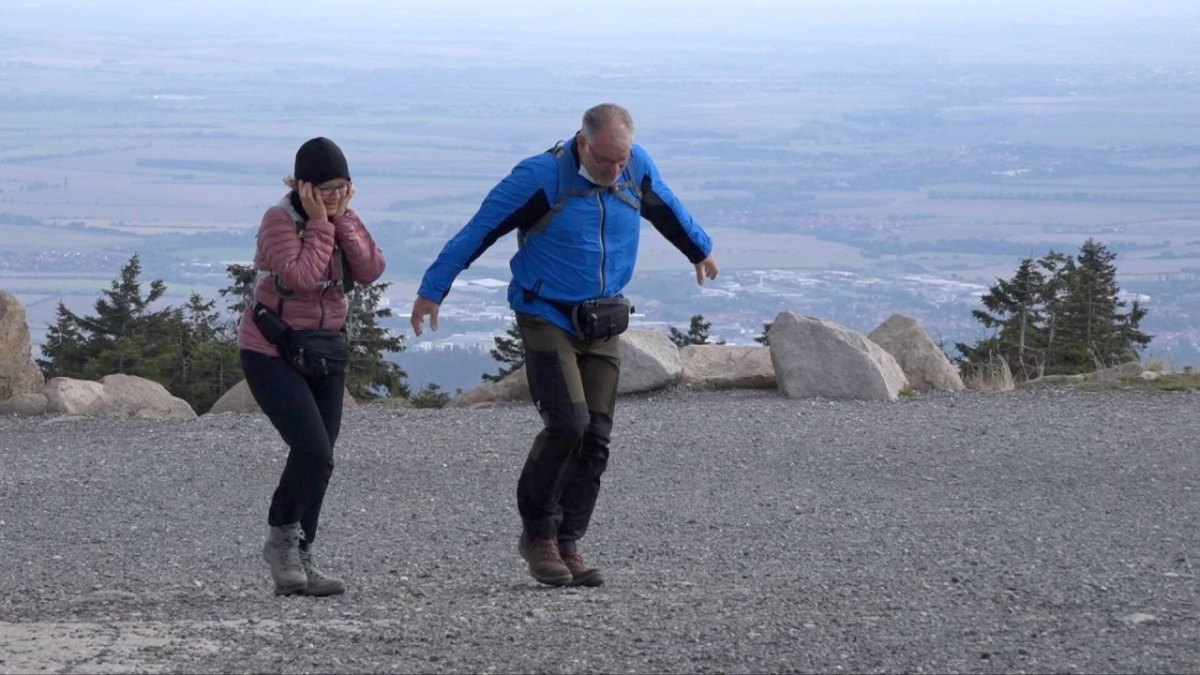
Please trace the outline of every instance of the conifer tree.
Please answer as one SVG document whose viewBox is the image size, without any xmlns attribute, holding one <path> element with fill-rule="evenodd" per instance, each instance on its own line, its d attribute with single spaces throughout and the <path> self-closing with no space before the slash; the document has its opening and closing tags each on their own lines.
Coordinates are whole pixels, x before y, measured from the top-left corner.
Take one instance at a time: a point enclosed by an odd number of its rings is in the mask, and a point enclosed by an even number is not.
<svg viewBox="0 0 1200 675">
<path fill-rule="evenodd" d="M 1074 260 L 1065 254 L 1051 250 L 1048 254 L 1039 259 L 1038 263 L 1042 271 L 1044 280 L 1041 297 L 1042 313 L 1044 324 L 1043 330 L 1044 344 L 1042 356 L 1042 364 L 1059 362 L 1058 354 L 1059 342 L 1059 325 L 1063 310 L 1063 302 L 1067 295 L 1066 281 L 1074 265 Z"/>
<path fill-rule="evenodd" d="M 403 335 L 395 335 L 379 322 L 394 315 L 390 308 L 380 306 L 383 294 L 392 283 L 382 282 L 370 284 L 359 284 L 348 294 L 349 308 L 346 320 L 346 328 L 352 351 L 351 359 L 347 372 L 347 387 L 353 396 L 360 399 L 387 398 L 408 398 L 407 374 L 397 363 L 384 358 L 384 353 L 401 353 L 405 348 Z"/>
<path fill-rule="evenodd" d="M 769 346 L 769 339 L 768 335 L 772 322 L 763 323 L 761 335 L 754 338 L 755 342 L 764 346 Z"/>
<path fill-rule="evenodd" d="M 44 357 L 36 360 L 38 364 L 48 378 L 77 375 L 81 373 L 88 356 L 86 342 L 79 325 L 78 316 L 66 308 L 65 304 L 60 299 L 56 311 L 56 322 L 48 327 L 45 340 L 41 350 Z"/>
<path fill-rule="evenodd" d="M 482 379 L 487 382 L 498 382 L 522 367 L 524 363 L 524 354 L 523 339 L 515 319 L 503 335 L 493 336 L 494 346 L 490 351 L 490 355 L 502 366 L 496 374 L 483 373 Z"/>
<path fill-rule="evenodd" d="M 997 281 L 981 299 L 987 311 L 973 310 L 972 315 L 993 334 L 972 345 L 958 344 L 964 367 L 985 362 L 994 355 L 1003 358 L 1016 376 L 1026 379 L 1044 374 L 1085 372 L 1135 359 L 1151 338 L 1140 330 L 1140 323 L 1147 313 L 1145 307 L 1136 300 L 1126 313 L 1116 281 L 1115 253 L 1089 238 L 1074 258 L 1052 251 L 1036 262 L 1029 258 L 1023 259 L 1013 279 Z"/>
<path fill-rule="evenodd" d="M 193 291 L 186 306 L 172 313 L 173 332 L 178 336 L 175 367 L 167 371 L 171 374 L 169 389 L 178 396 L 186 400 L 199 412 L 207 412 L 220 397 L 242 378 L 236 342 L 235 323 L 222 318 L 214 300 L 207 300 Z"/>
<path fill-rule="evenodd" d="M 257 271 L 254 265 L 246 265 L 234 263 L 226 266 L 226 271 L 234 282 L 229 286 L 218 290 L 221 296 L 227 298 L 227 306 L 230 312 L 236 317 L 240 317 L 246 308 L 253 303 L 253 296 L 254 284 L 257 277 Z"/>
<path fill-rule="evenodd" d="M 993 336 L 974 347 L 959 345 L 959 349 L 971 360 L 979 360 L 993 353 L 1000 355 L 1009 363 L 1011 369 L 1028 379 L 1037 367 L 1037 356 L 1044 342 L 1040 331 L 1043 324 L 1041 309 L 1046 279 L 1032 257 L 1021 260 L 1015 276 L 1009 280 L 1000 279 L 980 298 L 986 310 L 972 310 L 972 316 L 985 327 L 993 331 Z"/>
<path fill-rule="evenodd" d="M 698 314 L 691 317 L 688 331 L 686 334 L 674 327 L 670 327 L 669 338 L 676 346 L 681 347 L 689 345 L 696 345 L 709 344 L 709 330 L 712 323 L 704 321 L 703 315 Z"/>
<path fill-rule="evenodd" d="M 161 299 L 167 288 L 161 280 L 152 281 L 148 293 L 142 293 L 141 266 L 138 255 L 134 254 L 126 265 L 121 268 L 119 276 L 94 304 L 95 314 L 83 316 L 72 313 L 60 303 L 56 324 L 49 331 L 47 345 L 43 348 L 45 369 L 52 374 L 95 380 L 112 373 L 137 375 L 162 382 L 162 357 L 170 348 L 171 333 L 167 328 L 170 308 L 152 311 L 151 305 Z"/>
<path fill-rule="evenodd" d="M 410 401 L 414 408 L 442 408 L 451 400 L 451 396 L 447 393 L 442 391 L 439 385 L 431 382 L 410 398 Z"/>
<path fill-rule="evenodd" d="M 1059 329 L 1063 348 L 1058 360 L 1064 370 L 1075 372 L 1122 363 L 1134 358 L 1151 339 L 1137 328 L 1146 312 L 1139 303 L 1135 312 L 1121 312 L 1126 303 L 1119 298 L 1120 290 L 1116 282 L 1115 254 L 1094 239 L 1087 239 L 1064 278 L 1066 289 Z"/>
</svg>

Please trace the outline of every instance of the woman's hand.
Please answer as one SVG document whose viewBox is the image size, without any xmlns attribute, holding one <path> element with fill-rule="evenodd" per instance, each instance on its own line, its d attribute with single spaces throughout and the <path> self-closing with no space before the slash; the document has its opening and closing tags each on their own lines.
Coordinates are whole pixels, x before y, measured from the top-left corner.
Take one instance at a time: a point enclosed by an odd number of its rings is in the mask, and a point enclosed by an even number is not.
<svg viewBox="0 0 1200 675">
<path fill-rule="evenodd" d="M 297 189 L 302 205 L 307 215 L 309 220 L 328 220 L 328 215 L 324 204 L 317 189 L 312 183 L 305 181 L 299 181 Z"/>
<path fill-rule="evenodd" d="M 332 219 L 342 217 L 348 208 L 349 203 L 354 194 L 354 187 L 352 183 L 350 183 L 345 191 L 338 193 L 341 195 L 334 209 L 330 215 Z"/>
</svg>

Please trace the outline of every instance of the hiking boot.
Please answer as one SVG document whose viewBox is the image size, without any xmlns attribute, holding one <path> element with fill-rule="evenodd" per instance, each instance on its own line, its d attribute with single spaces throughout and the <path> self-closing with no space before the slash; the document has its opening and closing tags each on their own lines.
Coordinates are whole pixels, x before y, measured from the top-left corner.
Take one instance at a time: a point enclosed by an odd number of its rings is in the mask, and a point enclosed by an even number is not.
<svg viewBox="0 0 1200 675">
<path fill-rule="evenodd" d="M 307 578 L 301 563 L 299 545 L 302 535 L 299 523 L 280 526 L 272 526 L 262 551 L 263 557 L 270 566 L 276 595 L 289 595 L 303 592 L 307 585 Z"/>
<path fill-rule="evenodd" d="M 572 583 L 573 577 L 559 553 L 556 539 L 535 539 L 522 532 L 519 540 L 518 551 L 528 565 L 528 572 L 534 579 L 544 584 L 558 586 L 568 585 Z"/>
<path fill-rule="evenodd" d="M 342 594 L 346 591 L 345 583 L 340 579 L 327 575 L 318 568 L 313 561 L 311 550 L 302 548 L 299 553 L 300 560 L 307 580 L 307 585 L 303 592 L 305 595 L 321 597 Z"/>
<path fill-rule="evenodd" d="M 572 581 L 571 585 L 578 586 L 594 587 L 602 585 L 604 582 L 600 569 L 587 567 L 583 560 L 582 556 L 576 552 L 562 554 L 561 559 L 570 572 L 572 577 Z"/>
</svg>

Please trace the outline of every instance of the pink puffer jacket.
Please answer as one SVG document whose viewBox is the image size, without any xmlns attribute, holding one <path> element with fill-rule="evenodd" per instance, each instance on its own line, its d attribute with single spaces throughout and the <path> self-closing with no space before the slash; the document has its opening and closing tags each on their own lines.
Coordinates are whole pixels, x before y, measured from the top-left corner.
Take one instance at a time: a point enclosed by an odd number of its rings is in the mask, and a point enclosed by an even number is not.
<svg viewBox="0 0 1200 675">
<path fill-rule="evenodd" d="M 340 330 L 344 324 L 348 309 L 348 302 L 340 284 L 322 284 L 340 275 L 331 263 L 335 242 L 341 248 L 354 281 L 363 284 L 374 283 L 385 270 L 384 256 L 358 216 L 350 208 L 334 220 L 308 220 L 303 237 L 299 236 L 293 217 L 299 218 L 286 197 L 279 204 L 268 209 L 264 215 L 257 237 L 255 265 L 259 271 L 254 290 L 254 299 L 274 310 L 279 310 L 281 297 L 276 289 L 276 279 L 294 294 L 283 299 L 281 317 L 295 330 Z M 238 347 L 278 357 L 276 347 L 264 338 L 251 316 L 253 307 L 248 307 L 241 318 L 238 329 Z"/>
</svg>

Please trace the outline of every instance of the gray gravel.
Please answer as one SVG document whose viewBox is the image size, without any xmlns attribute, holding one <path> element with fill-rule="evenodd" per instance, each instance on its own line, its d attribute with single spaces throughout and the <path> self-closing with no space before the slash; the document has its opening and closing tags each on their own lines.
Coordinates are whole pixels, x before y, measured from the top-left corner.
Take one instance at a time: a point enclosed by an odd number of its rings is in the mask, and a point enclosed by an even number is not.
<svg viewBox="0 0 1200 675">
<path fill-rule="evenodd" d="M 619 400 L 612 459 L 591 533 L 580 550 L 606 572 L 607 584 L 597 589 L 553 589 L 533 583 L 516 553 L 515 479 L 540 421 L 528 404 L 481 410 L 421 410 L 375 405 L 348 412 L 318 547 L 319 559 L 351 585 L 337 598 L 275 598 L 260 553 L 267 503 L 286 451 L 262 417 L 226 415 L 184 421 L 0 417 L 0 671 L 341 672 L 834 672 L 1200 672 L 1200 469 L 1198 393 L 1041 390 L 1002 394 L 920 395 L 893 403 L 786 400 L 774 392 L 664 392 Z"/>
</svg>

